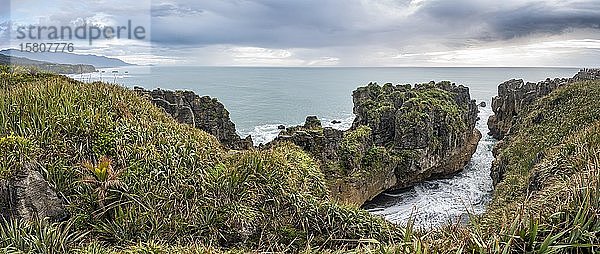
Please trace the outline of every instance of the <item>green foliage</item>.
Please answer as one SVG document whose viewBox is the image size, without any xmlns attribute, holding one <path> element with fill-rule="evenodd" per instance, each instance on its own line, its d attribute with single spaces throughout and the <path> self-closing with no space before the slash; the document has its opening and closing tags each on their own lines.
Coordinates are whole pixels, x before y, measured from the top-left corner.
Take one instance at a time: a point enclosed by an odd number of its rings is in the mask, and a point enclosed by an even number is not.
<svg viewBox="0 0 600 254">
<path fill-rule="evenodd" d="M 31 141 L 26 138 L 20 136 L 16 136 L 13 134 L 4 137 L 0 137 L 0 154 L 3 158 L 0 162 L 0 180 L 10 178 L 16 169 L 23 167 L 24 163 L 28 162 L 29 158 L 29 155 L 35 148 Z"/>
<path fill-rule="evenodd" d="M 365 154 L 372 144 L 371 140 L 371 129 L 367 126 L 361 126 L 356 129 L 351 131 L 346 132 L 342 141 L 340 145 L 339 152 L 344 168 L 349 169 L 353 169 L 359 171 L 361 170 L 361 166 L 364 154 Z M 351 174 L 354 172 L 346 172 L 346 174 Z"/>
<path fill-rule="evenodd" d="M 34 222 L 29 222 L 18 220 L 12 220 L 8 221 L 4 220 L 0 222 L 0 252 L 5 253 L 67 253 L 73 248 L 79 245 L 87 234 L 87 232 L 76 231 L 72 230 L 72 223 L 68 222 L 64 223 L 57 223 L 51 224 L 44 221 Z"/>
<path fill-rule="evenodd" d="M 596 102 L 600 95 L 600 87 L 597 82 L 580 82 L 562 88 L 539 100 L 530 107 L 529 113 L 523 116 L 513 128 L 512 132 L 517 134 L 509 138 L 508 144 L 501 149 L 499 159 L 503 161 L 506 166 L 504 175 L 505 181 L 497 186 L 496 190 L 497 194 L 494 203 L 501 206 L 525 196 L 529 183 L 528 178 L 535 166 L 539 163 L 541 158 L 547 157 L 556 146 L 569 145 L 567 141 L 575 135 L 582 127 L 589 126 L 600 119 L 600 109 Z"/>
<path fill-rule="evenodd" d="M 496 187 L 493 201 L 487 213 L 481 218 L 480 227 L 484 230 L 496 235 L 519 236 L 511 241 L 507 248 L 544 253 L 559 251 L 598 251 L 596 239 L 600 230 L 600 221 L 598 216 L 600 209 L 600 174 L 598 170 L 600 154 L 600 109 L 595 102 L 600 94 L 600 82 L 582 82 L 568 85 L 537 101 L 518 122 L 507 142 L 500 151 L 499 158 L 505 167 L 504 178 Z M 515 228 L 507 232 L 507 228 Z"/>
<path fill-rule="evenodd" d="M 35 80 L 18 77 L 3 78 L 0 88 L 0 133 L 4 138 L 0 148 L 9 151 L 16 145 L 26 144 L 18 156 L 35 162 L 45 169 L 44 175 L 66 201 L 70 217 L 69 233 L 76 235 L 89 234 L 84 243 L 69 248 L 79 248 L 83 251 L 97 252 L 99 246 L 118 249 L 141 243 L 155 242 L 164 245 L 184 246 L 194 244 L 224 248 L 242 247 L 256 250 L 285 251 L 297 251 L 308 246 L 340 246 L 348 244 L 330 240 L 340 238 L 376 237 L 377 241 L 388 242 L 393 238 L 393 226 L 355 208 L 343 208 L 328 202 L 326 184 L 318 163 L 296 146 L 283 144 L 266 151 L 227 152 L 213 136 L 187 125 L 177 123 L 165 113 L 131 91 L 119 86 L 102 83 L 85 84 L 60 76 L 34 76 Z M 0 164 L 7 168 L 18 166 L 10 156 L 1 156 Z"/>
</svg>

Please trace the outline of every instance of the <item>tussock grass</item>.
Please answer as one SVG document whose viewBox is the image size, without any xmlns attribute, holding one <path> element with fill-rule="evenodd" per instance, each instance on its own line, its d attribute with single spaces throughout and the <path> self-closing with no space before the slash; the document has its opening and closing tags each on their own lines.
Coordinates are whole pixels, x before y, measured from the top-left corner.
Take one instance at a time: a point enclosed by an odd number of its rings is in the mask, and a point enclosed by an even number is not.
<svg viewBox="0 0 600 254">
<path fill-rule="evenodd" d="M 123 250 L 141 243 L 153 243 L 176 246 L 196 245 L 219 249 L 243 248 L 270 251 L 299 251 L 304 249 L 350 247 L 359 245 L 363 241 L 391 242 L 396 236 L 395 226 L 355 208 L 339 206 L 328 201 L 325 182 L 318 163 L 296 146 L 284 144 L 265 151 L 229 152 L 211 135 L 187 125 L 179 124 L 153 105 L 126 88 L 104 83 L 85 84 L 62 76 L 42 77 L 38 74 L 24 72 L 17 75 L 4 76 L 0 82 L 0 149 L 11 156 L 0 156 L 0 171 L 5 179 L 11 178 L 12 167 L 18 167 L 20 161 L 31 162 L 39 165 L 45 178 L 64 196 L 70 215 L 70 233 L 86 236 L 80 247 L 89 244 Z M 17 249 L 27 252 L 29 247 L 25 246 Z M 10 246 L 1 242 L 0 247 Z M 18 146 L 24 149 L 12 149 Z"/>
<path fill-rule="evenodd" d="M 327 187 L 318 162 L 292 144 L 282 144 L 269 150 L 239 152 L 226 150 L 212 135 L 176 122 L 151 104 L 125 88 L 103 83 L 84 84 L 61 76 L 34 73 L 2 66 L 0 88 L 0 179 L 9 179 L 16 168 L 25 163 L 36 163 L 45 177 L 63 196 L 71 216 L 68 221 L 59 223 L 6 221 L 0 223 L 0 253 L 236 253 L 257 252 L 346 253 L 597 253 L 600 224 L 600 176 L 598 170 L 600 156 L 600 108 L 594 104 L 600 96 L 600 82 L 578 83 L 559 89 L 532 106 L 529 114 L 521 119 L 499 155 L 506 166 L 503 179 L 497 187 L 492 204 L 483 216 L 472 216 L 469 225 L 452 224 L 429 231 L 415 230 L 410 221 L 404 226 L 396 226 L 356 208 L 335 204 L 328 200 Z"/>
</svg>

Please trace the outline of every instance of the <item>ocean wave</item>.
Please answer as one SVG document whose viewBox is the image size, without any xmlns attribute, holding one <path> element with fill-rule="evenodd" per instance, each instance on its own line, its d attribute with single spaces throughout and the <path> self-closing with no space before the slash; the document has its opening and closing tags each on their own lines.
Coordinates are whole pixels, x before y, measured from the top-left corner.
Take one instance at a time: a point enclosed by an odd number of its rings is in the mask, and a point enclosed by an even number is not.
<svg viewBox="0 0 600 254">
<path fill-rule="evenodd" d="M 302 125 L 303 123 L 290 124 L 278 123 L 272 123 L 256 126 L 250 131 L 240 133 L 242 137 L 249 135 L 251 135 L 254 143 L 254 145 L 265 144 L 272 141 L 277 137 L 281 130 L 277 128 L 281 125 L 288 127 Z M 338 118 L 334 118 L 324 117 L 320 119 L 323 127 L 330 127 L 336 129 L 343 130 L 347 130 L 351 127 L 355 117 L 352 115 Z M 340 123 L 334 124 L 331 122 L 335 120 L 340 121 Z"/>
<path fill-rule="evenodd" d="M 430 228 L 452 222 L 463 222 L 467 220 L 469 214 L 480 214 L 485 211 L 485 207 L 491 197 L 492 181 L 490 174 L 491 164 L 493 160 L 492 150 L 495 140 L 488 133 L 487 121 L 492 112 L 490 108 L 480 108 L 479 119 L 476 127 L 484 136 L 479 143 L 477 149 L 470 162 L 462 172 L 450 178 L 426 181 L 411 188 L 398 193 L 385 193 L 364 207 L 373 214 L 381 215 L 391 222 L 402 224 L 407 223 L 408 219 L 412 219 L 417 227 Z"/>
</svg>

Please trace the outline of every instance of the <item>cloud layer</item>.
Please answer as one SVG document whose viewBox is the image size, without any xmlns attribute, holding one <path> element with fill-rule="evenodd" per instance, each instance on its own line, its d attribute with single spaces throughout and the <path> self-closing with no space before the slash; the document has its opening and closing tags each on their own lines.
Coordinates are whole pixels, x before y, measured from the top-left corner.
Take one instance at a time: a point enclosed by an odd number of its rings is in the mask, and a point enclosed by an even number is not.
<svg viewBox="0 0 600 254">
<path fill-rule="evenodd" d="M 63 22 L 102 17 L 117 20 L 131 18 L 132 14 L 149 17 L 152 34 L 153 52 L 160 59 L 169 59 L 169 63 L 213 65 L 339 65 L 350 66 L 365 65 L 374 66 L 421 65 L 478 65 L 482 64 L 511 65 L 522 63 L 533 65 L 571 65 L 579 59 L 585 62 L 600 55 L 597 48 L 600 41 L 600 2 L 596 0 L 573 1 L 549 0 L 508 0 L 504 1 L 490 0 L 314 0 L 292 1 L 270 0 L 218 0 L 148 1 L 140 1 L 137 5 L 151 6 L 145 9 L 132 5 L 125 7 L 116 0 L 102 0 L 84 7 L 71 4 L 67 8 L 43 10 L 51 19 Z M 549 64 L 547 59 L 553 57 L 561 61 Z M 33 16 L 29 13 L 18 17 Z"/>
</svg>

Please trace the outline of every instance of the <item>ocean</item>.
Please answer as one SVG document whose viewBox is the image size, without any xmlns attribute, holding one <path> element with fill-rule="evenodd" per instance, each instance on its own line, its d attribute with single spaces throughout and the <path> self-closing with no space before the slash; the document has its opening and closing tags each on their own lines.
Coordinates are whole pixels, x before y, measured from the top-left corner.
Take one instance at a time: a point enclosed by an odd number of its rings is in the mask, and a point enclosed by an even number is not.
<svg viewBox="0 0 600 254">
<path fill-rule="evenodd" d="M 480 108 L 478 128 L 484 135 L 472 160 L 463 172 L 445 179 L 427 181 L 405 190 L 383 194 L 363 207 L 372 213 L 380 215 L 393 222 L 403 224 L 411 217 L 417 227 L 434 227 L 448 222 L 465 221 L 469 215 L 482 213 L 491 196 L 492 181 L 489 176 L 492 159 L 491 151 L 496 141 L 488 135 L 487 120 L 492 113 L 490 108 L 491 98 L 497 94 L 497 87 L 501 82 L 514 78 L 535 82 L 548 78 L 571 77 L 579 70 L 571 68 L 469 68 L 465 67 L 433 68 L 422 67 L 380 68 L 334 68 L 216 67 L 126 67 L 122 68 L 104 69 L 99 73 L 76 75 L 71 76 L 84 81 L 99 80 L 118 83 L 128 87 L 140 86 L 150 90 L 155 88 L 192 90 L 198 94 L 216 97 L 227 108 L 239 134 L 243 137 L 251 134 L 256 145 L 268 142 L 278 135 L 277 125 L 291 126 L 302 124 L 307 115 L 317 115 L 324 125 L 340 129 L 348 129 L 354 118 L 352 111 L 352 91 L 371 82 L 401 84 L 411 84 L 447 80 L 469 87 L 472 99 L 486 102 L 487 107 Z M 339 120 L 341 124 L 331 124 L 332 120 Z"/>
</svg>

